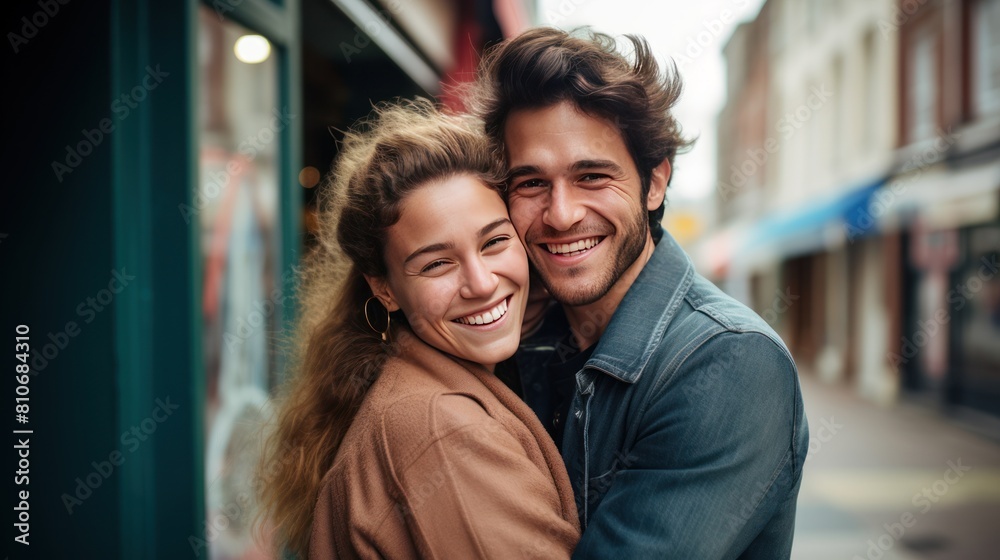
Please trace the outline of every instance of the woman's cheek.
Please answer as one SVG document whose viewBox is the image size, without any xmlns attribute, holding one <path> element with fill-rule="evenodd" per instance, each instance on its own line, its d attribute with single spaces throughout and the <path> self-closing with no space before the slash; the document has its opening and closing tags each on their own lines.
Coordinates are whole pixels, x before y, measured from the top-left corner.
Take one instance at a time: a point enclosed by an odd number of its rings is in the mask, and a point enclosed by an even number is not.
<svg viewBox="0 0 1000 560">
<path fill-rule="evenodd" d="M 423 292 L 418 299 L 417 305 L 424 307 L 426 314 L 432 317 L 444 317 L 447 313 L 454 293 L 457 288 L 454 280 L 443 278 L 437 278 L 427 284 Z"/>
<path fill-rule="evenodd" d="M 505 263 L 508 268 L 507 270 L 511 278 L 523 286 L 527 285 L 529 273 L 526 253 L 522 245 L 518 242 L 516 246 L 512 246 L 509 250 L 505 252 L 507 255 L 507 263 Z"/>
</svg>

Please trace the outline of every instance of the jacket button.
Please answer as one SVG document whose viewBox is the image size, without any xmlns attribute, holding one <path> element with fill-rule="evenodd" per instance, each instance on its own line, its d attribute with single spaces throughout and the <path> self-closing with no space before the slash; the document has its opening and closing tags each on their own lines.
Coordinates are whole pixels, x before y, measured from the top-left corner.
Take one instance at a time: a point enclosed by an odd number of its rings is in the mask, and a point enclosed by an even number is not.
<svg viewBox="0 0 1000 560">
<path fill-rule="evenodd" d="M 577 420 L 579 420 L 582 416 L 582 409 L 579 409 L 575 411 L 574 415 Z"/>
</svg>

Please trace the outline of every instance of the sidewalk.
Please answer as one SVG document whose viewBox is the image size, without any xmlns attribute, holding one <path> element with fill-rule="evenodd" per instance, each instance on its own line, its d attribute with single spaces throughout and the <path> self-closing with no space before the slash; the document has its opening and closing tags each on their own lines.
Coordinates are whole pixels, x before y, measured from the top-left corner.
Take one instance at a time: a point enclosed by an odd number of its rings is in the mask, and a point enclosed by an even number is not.
<svg viewBox="0 0 1000 560">
<path fill-rule="evenodd" d="M 798 560 L 915 560 L 919 559 L 984 560 L 1000 557 L 1000 445 L 963 429 L 936 411 L 906 403 L 884 408 L 860 399 L 843 386 L 827 385 L 804 373 L 802 385 L 811 438 L 798 505 L 798 516 L 792 558 Z"/>
</svg>

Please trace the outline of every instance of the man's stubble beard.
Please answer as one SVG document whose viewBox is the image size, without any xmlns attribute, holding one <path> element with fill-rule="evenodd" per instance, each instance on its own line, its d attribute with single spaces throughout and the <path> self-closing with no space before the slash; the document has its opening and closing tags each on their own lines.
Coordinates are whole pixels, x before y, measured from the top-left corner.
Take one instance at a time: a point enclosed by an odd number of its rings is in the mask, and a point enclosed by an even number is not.
<svg viewBox="0 0 1000 560">
<path fill-rule="evenodd" d="M 561 304 L 568 306 L 581 306 L 593 303 L 605 296 L 642 253 L 646 243 L 649 220 L 648 213 L 642 208 L 626 227 L 624 231 L 616 231 L 615 236 L 623 241 L 620 249 L 616 252 L 612 266 L 604 270 L 604 274 L 593 286 L 587 287 L 572 286 L 571 278 L 574 274 L 571 268 L 568 281 L 562 283 L 562 287 L 555 286 L 548 280 L 540 267 L 535 266 L 543 284 L 555 300 Z"/>
</svg>

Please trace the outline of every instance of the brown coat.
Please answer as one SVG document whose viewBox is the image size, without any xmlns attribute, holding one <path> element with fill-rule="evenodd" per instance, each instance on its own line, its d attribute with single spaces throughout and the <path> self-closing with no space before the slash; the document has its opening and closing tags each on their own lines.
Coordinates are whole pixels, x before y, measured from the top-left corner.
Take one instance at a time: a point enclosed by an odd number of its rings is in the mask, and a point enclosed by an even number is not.
<svg viewBox="0 0 1000 560">
<path fill-rule="evenodd" d="M 460 363 L 404 331 L 399 335 L 399 355 L 389 360 L 361 406 L 323 482 L 315 509 L 309 552 L 310 559 L 351 558 L 457 558 L 568 558 L 579 539 L 578 520 L 570 482 L 557 449 L 533 412 L 492 374 L 469 364 Z"/>
</svg>

